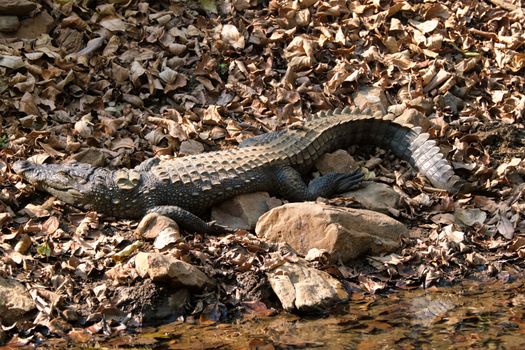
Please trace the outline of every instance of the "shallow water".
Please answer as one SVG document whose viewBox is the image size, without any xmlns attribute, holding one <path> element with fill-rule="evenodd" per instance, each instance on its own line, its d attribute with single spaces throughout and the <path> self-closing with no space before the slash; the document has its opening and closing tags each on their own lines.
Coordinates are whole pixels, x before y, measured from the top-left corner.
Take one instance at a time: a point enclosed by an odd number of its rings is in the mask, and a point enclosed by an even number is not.
<svg viewBox="0 0 525 350">
<path fill-rule="evenodd" d="M 485 349 L 525 349 L 525 281 L 504 284 L 499 282 L 487 283 L 469 281 L 461 285 L 448 288 L 432 288 L 425 290 L 400 291 L 386 295 L 366 296 L 355 294 L 343 313 L 323 318 L 306 319 L 287 314 L 268 317 L 248 315 L 247 319 L 230 324 L 196 325 L 181 323 L 168 324 L 154 329 L 146 329 L 140 334 L 118 338 L 108 341 L 106 348 L 119 347 L 125 344 L 127 348 L 168 349 L 340 349 L 448 349 L 452 348 Z"/>
</svg>

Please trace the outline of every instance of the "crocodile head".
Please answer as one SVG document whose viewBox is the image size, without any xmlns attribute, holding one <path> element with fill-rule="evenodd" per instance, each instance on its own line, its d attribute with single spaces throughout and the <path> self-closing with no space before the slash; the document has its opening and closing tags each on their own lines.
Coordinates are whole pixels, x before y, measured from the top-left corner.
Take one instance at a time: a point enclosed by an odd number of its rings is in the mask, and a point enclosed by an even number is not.
<svg viewBox="0 0 525 350">
<path fill-rule="evenodd" d="M 107 201 L 109 194 L 103 195 L 103 189 L 108 189 L 107 182 L 107 176 L 105 177 L 99 172 L 108 170 L 99 168 L 83 163 L 57 164 L 37 164 L 24 160 L 16 162 L 13 166 L 13 170 L 31 184 L 40 190 L 46 191 L 64 202 L 80 208 L 89 209 L 99 201 Z"/>
</svg>

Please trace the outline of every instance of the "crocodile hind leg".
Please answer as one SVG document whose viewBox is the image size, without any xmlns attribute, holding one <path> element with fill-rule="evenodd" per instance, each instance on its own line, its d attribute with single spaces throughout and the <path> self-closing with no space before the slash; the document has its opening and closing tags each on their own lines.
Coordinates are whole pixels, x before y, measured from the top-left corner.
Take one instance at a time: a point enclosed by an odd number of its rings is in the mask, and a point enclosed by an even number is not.
<svg viewBox="0 0 525 350">
<path fill-rule="evenodd" d="M 186 230 L 201 233 L 219 234 L 229 232 L 232 230 L 212 222 L 206 222 L 197 216 L 186 210 L 177 206 L 167 206 L 156 206 L 151 208 L 146 212 L 151 213 L 155 213 L 169 217 L 175 221 Z"/>
<path fill-rule="evenodd" d="M 364 174 L 358 170 L 351 173 L 329 173 L 314 179 L 307 186 L 302 178 L 300 172 L 289 166 L 284 166 L 275 170 L 274 174 L 278 188 L 278 193 L 284 197 L 292 201 L 301 201 L 314 200 L 319 197 L 330 197 L 337 194 L 346 192 L 360 184 Z"/>
</svg>

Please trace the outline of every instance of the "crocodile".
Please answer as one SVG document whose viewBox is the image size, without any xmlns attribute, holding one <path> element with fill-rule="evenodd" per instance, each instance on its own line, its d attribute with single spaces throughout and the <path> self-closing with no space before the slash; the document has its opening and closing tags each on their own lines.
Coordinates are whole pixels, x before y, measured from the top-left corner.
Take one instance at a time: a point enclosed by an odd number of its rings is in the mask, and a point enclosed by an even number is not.
<svg viewBox="0 0 525 350">
<path fill-rule="evenodd" d="M 103 215 L 117 218 L 138 219 L 149 213 L 158 213 L 172 218 L 187 230 L 199 232 L 224 232 L 224 227 L 200 218 L 210 207 L 236 195 L 260 191 L 270 192 L 292 201 L 314 200 L 318 197 L 328 197 L 343 193 L 357 186 L 364 177 L 359 169 L 351 173 L 329 173 L 314 179 L 307 185 L 302 178 L 322 154 L 354 144 L 369 144 L 389 149 L 397 156 L 405 160 L 428 179 L 433 186 L 453 193 L 460 191 L 464 183 L 454 172 L 434 141 L 418 127 L 393 121 L 392 117 L 348 107 L 310 115 L 304 121 L 286 129 L 256 136 L 241 142 L 237 148 L 192 155 L 165 160 L 151 158 L 132 169 L 120 169 L 114 170 L 82 163 L 50 164 L 37 164 L 24 160 L 15 162 L 13 170 L 36 188 L 47 192 L 68 204 L 87 210 L 93 210 Z"/>
</svg>

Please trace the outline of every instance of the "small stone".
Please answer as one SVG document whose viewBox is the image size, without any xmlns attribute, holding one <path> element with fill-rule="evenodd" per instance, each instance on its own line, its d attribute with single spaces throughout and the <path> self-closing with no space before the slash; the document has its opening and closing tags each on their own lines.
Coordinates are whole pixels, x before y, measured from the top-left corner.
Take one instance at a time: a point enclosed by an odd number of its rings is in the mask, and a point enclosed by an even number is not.
<svg viewBox="0 0 525 350">
<path fill-rule="evenodd" d="M 0 277 L 0 321 L 3 326 L 9 326 L 18 321 L 20 321 L 23 316 L 36 308 L 36 306 L 32 298 L 26 289 L 23 284 L 13 279 L 7 279 Z"/>
<path fill-rule="evenodd" d="M 308 252 L 305 257 L 306 262 L 307 261 L 322 261 L 326 259 L 329 255 L 328 251 L 324 249 L 313 248 L 308 251 Z"/>
<path fill-rule="evenodd" d="M 284 309 L 288 311 L 295 311 L 303 313 L 325 313 L 327 308 L 336 304 L 347 301 L 349 296 L 340 282 L 325 272 L 307 266 L 304 260 L 301 259 L 296 263 L 285 262 L 285 263 L 267 273 L 268 279 L 273 290 L 279 299 Z"/>
<path fill-rule="evenodd" d="M 179 151 L 180 155 L 190 155 L 199 154 L 204 152 L 204 147 L 200 142 L 193 140 L 186 140 L 181 143 Z"/>
<path fill-rule="evenodd" d="M 157 253 L 149 253 L 139 252 L 135 258 L 135 268 L 138 274 L 143 278 L 149 277 L 155 283 L 165 283 L 176 288 L 185 287 L 191 289 L 195 289 L 199 290 L 205 287 L 215 285 L 214 281 L 209 278 L 200 270 L 196 267 L 190 264 L 170 256 Z"/>
<path fill-rule="evenodd" d="M 345 150 L 339 149 L 332 153 L 326 153 L 318 159 L 315 163 L 316 167 L 322 175 L 332 172 L 343 173 L 351 173 L 358 167 L 356 162 L 352 156 Z"/>
<path fill-rule="evenodd" d="M 390 214 L 390 209 L 398 209 L 400 206 L 400 195 L 388 185 L 371 181 L 364 181 L 361 188 L 341 194 L 341 197 L 350 197 L 356 200 L 367 209 L 381 212 L 385 214 Z"/>
<path fill-rule="evenodd" d="M 399 236 L 408 232 L 407 228 L 401 223 L 383 214 L 374 211 L 330 206 L 319 203 L 289 203 L 265 213 L 259 220 L 255 229 L 257 236 L 272 242 L 286 242 L 301 255 L 306 255 L 311 248 L 325 249 L 330 255 L 330 260 L 335 263 L 339 261 L 344 263 L 367 254 L 374 255 L 394 251 L 399 248 Z"/>
<path fill-rule="evenodd" d="M 268 202 L 271 200 L 269 194 L 265 192 L 257 192 L 255 193 L 243 194 L 232 198 L 224 202 L 218 206 L 212 208 L 211 219 L 221 225 L 232 228 L 249 230 L 255 228 L 258 218 L 270 209 Z"/>
<path fill-rule="evenodd" d="M 17 16 L 0 16 L 0 32 L 4 32 L 8 33 L 11 32 L 15 32 L 19 29 L 20 24 L 19 20 Z"/>
<path fill-rule="evenodd" d="M 0 15 L 6 15 L 25 16 L 30 15 L 37 7 L 37 3 L 27 0 L 2 0 L 0 3 Z"/>
</svg>

